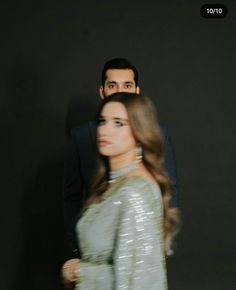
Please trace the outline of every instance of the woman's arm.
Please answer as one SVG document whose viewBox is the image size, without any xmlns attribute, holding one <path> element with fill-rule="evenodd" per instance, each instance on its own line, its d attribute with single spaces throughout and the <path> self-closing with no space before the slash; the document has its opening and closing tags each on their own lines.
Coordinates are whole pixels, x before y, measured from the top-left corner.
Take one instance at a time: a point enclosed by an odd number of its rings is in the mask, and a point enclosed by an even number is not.
<svg viewBox="0 0 236 290">
<path fill-rule="evenodd" d="M 148 184 L 140 188 L 136 188 L 130 185 L 123 196 L 122 212 L 117 239 L 116 249 L 114 259 L 114 265 L 116 289 L 142 290 L 147 289 L 152 290 L 162 290 L 167 289 L 165 262 L 163 247 L 162 218 L 162 201 L 160 193 L 153 192 L 153 188 Z"/>
</svg>

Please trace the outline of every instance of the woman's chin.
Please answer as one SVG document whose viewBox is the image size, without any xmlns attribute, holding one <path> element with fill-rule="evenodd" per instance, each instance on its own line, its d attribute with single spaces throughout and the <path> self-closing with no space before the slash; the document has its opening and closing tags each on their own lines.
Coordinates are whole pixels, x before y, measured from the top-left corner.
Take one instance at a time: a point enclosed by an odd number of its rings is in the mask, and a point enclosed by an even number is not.
<svg viewBox="0 0 236 290">
<path fill-rule="evenodd" d="M 110 150 L 106 148 L 102 147 L 100 148 L 99 149 L 99 153 L 104 156 L 108 157 L 113 155 L 111 150 Z"/>
</svg>

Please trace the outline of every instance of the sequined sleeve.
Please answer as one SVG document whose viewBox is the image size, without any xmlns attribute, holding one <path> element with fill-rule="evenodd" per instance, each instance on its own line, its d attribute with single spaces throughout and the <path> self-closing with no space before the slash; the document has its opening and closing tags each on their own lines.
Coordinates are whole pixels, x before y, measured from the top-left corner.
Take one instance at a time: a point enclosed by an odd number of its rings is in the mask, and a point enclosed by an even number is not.
<svg viewBox="0 0 236 290">
<path fill-rule="evenodd" d="M 118 233 L 114 261 L 115 283 L 115 290 L 127 289 L 130 290 L 167 290 L 165 260 L 163 250 L 163 242 L 162 219 L 163 214 L 162 201 L 159 188 L 157 187 L 153 191 L 153 187 L 148 184 L 144 186 L 132 186 L 131 184 L 124 189 L 122 197 L 122 210 Z"/>
</svg>

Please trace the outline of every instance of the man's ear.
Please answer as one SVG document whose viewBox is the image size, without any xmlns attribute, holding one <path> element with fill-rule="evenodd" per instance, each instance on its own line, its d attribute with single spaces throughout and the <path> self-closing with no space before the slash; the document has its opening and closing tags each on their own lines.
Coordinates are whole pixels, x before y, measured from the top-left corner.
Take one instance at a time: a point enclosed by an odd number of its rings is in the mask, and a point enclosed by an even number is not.
<svg viewBox="0 0 236 290">
<path fill-rule="evenodd" d="M 136 93 L 139 94 L 140 94 L 140 87 L 138 85 L 136 88 Z"/>
<path fill-rule="evenodd" d="M 104 94 L 104 90 L 103 86 L 100 86 L 99 90 L 99 94 L 102 100 L 103 98 L 104 100 L 105 95 Z"/>
</svg>

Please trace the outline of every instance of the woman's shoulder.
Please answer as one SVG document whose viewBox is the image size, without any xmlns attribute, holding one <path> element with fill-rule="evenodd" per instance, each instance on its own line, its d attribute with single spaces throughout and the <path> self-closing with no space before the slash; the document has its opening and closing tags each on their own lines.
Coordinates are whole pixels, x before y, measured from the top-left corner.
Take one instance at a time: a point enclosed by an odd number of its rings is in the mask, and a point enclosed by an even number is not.
<svg viewBox="0 0 236 290">
<path fill-rule="evenodd" d="M 155 180 L 145 176 L 131 176 L 123 179 L 120 183 L 117 189 L 121 195 L 124 195 L 127 199 L 127 197 L 146 198 L 151 197 L 160 198 L 161 196 L 161 192 L 160 188 L 158 184 Z"/>
</svg>

